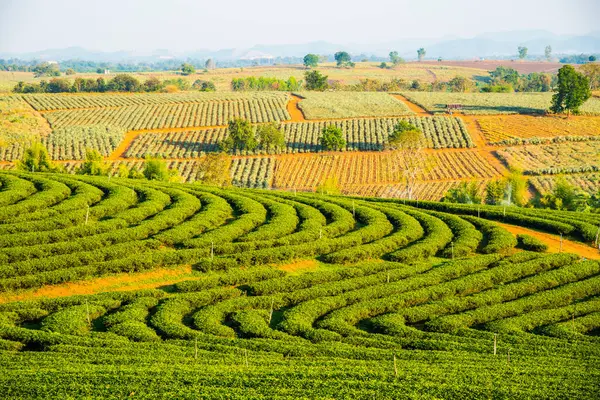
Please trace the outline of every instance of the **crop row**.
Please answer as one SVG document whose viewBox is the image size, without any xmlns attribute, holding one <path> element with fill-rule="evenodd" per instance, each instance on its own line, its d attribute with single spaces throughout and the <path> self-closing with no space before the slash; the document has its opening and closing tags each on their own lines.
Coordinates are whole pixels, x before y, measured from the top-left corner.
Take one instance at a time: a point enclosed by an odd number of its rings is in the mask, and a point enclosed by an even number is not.
<svg viewBox="0 0 600 400">
<path fill-rule="evenodd" d="M 286 101 L 287 95 L 283 93 L 269 92 L 254 93 L 212 92 L 181 92 L 179 93 L 160 93 L 112 94 L 93 95 L 85 94 L 40 94 L 22 95 L 21 97 L 31 105 L 34 109 L 39 111 L 54 110 L 60 110 L 82 108 L 92 108 L 121 107 L 139 105 L 194 103 L 262 99 L 274 99 L 278 101 Z"/>
<path fill-rule="evenodd" d="M 78 125 L 112 125 L 128 130 L 175 128 L 184 128 L 188 127 L 226 125 L 230 120 L 237 117 L 245 119 L 253 123 L 268 122 L 286 120 L 290 118 L 286 108 L 285 98 L 260 98 L 247 100 L 245 99 L 226 102 L 208 102 L 196 103 L 129 106 L 116 108 L 104 108 L 54 111 L 43 114 L 53 128 L 57 128 Z"/>
</svg>

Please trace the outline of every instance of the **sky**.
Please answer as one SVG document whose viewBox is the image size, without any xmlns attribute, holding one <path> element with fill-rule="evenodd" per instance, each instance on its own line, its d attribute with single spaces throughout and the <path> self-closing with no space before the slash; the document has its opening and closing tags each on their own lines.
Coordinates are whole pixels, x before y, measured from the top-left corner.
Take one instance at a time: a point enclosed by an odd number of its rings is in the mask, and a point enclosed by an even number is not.
<svg viewBox="0 0 600 400">
<path fill-rule="evenodd" d="M 247 48 L 257 44 L 297 44 L 315 41 L 325 41 L 338 44 L 353 44 L 383 43 L 410 38 L 472 37 L 482 33 L 519 30 L 545 30 L 560 34 L 584 34 L 598 30 L 597 17 L 600 13 L 600 0 L 370 0 L 361 2 L 350 0 L 306 0 L 298 1 L 272 0 L 0 0 L 0 53 L 19 53 L 76 46 L 98 51 L 150 51 L 156 49 L 167 49 L 173 52 L 191 51 L 201 49 Z"/>
</svg>

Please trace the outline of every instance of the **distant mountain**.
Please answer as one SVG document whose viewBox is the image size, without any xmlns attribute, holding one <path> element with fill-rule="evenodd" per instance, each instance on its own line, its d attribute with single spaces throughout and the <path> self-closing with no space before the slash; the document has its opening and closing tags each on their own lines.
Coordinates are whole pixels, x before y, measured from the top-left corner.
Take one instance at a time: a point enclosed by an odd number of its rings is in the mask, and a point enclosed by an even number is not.
<svg viewBox="0 0 600 400">
<path fill-rule="evenodd" d="M 440 39 L 422 38 L 398 39 L 383 43 L 365 44 L 337 44 L 324 41 L 319 41 L 300 44 L 278 45 L 258 44 L 251 48 L 241 49 L 236 48 L 216 50 L 200 49 L 193 51 L 174 53 L 165 48 L 146 53 L 129 51 L 106 52 L 92 51 L 79 47 L 72 47 L 17 54 L 0 53 L 0 58 L 18 58 L 28 60 L 53 60 L 57 61 L 78 59 L 101 62 L 149 62 L 167 59 L 194 59 L 201 60 L 212 58 L 218 61 L 232 61 L 247 58 L 249 54 L 263 54 L 273 57 L 302 57 L 308 53 L 323 55 L 331 55 L 338 51 L 343 50 L 355 55 L 385 57 L 393 50 L 398 51 L 400 55 L 408 59 L 416 59 L 416 50 L 420 47 L 425 47 L 427 51 L 427 58 L 464 59 L 501 57 L 505 58 L 516 57 L 518 46 L 523 45 L 529 48 L 529 55 L 542 55 L 546 46 L 551 44 L 554 54 L 600 53 L 600 30 L 584 35 L 559 35 L 542 30 L 483 33 L 472 38 L 445 37 Z"/>
</svg>

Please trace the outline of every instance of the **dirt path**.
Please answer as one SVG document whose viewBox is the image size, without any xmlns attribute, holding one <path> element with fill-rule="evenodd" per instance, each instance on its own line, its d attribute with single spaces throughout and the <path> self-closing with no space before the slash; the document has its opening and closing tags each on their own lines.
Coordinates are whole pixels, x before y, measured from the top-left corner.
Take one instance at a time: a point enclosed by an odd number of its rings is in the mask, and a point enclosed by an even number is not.
<svg viewBox="0 0 600 400">
<path fill-rule="evenodd" d="M 561 245 L 560 236 L 534 230 L 514 225 L 502 223 L 497 223 L 501 226 L 516 236 L 518 234 L 527 234 L 540 240 L 549 246 L 548 252 L 553 253 L 558 253 L 561 249 Z M 573 253 L 589 259 L 600 259 L 600 252 L 592 247 L 583 243 L 565 239 L 562 240 L 562 252 Z"/>
<path fill-rule="evenodd" d="M 420 116 L 431 116 L 434 115 L 428 112 L 424 109 L 416 104 L 411 102 L 405 97 L 399 94 L 392 94 L 392 96 L 402 102 L 413 112 L 417 115 Z"/>
<path fill-rule="evenodd" d="M 134 140 L 140 135 L 141 131 L 128 131 L 124 136 L 118 147 L 107 157 L 107 160 L 113 161 L 121 159 L 123 154 L 124 154 Z"/>
<path fill-rule="evenodd" d="M 135 273 L 122 273 L 109 276 L 80 281 L 54 285 L 46 285 L 41 288 L 23 291 L 16 293 L 4 293 L 0 294 L 0 303 L 16 301 L 32 300 L 40 297 L 47 298 L 53 298 L 70 296 L 75 295 L 88 295 L 100 293 L 108 291 L 119 291 L 134 290 L 156 288 L 177 283 L 189 279 L 199 279 L 197 275 L 193 275 L 191 266 L 182 266 L 175 268 L 160 268 L 150 271 Z"/>
<path fill-rule="evenodd" d="M 293 94 L 290 94 L 291 98 L 287 105 L 287 110 L 291 117 L 291 122 L 302 122 L 307 121 L 305 117 L 299 106 L 299 102 L 303 99 L 302 98 Z"/>
<path fill-rule="evenodd" d="M 475 117 L 461 115 L 460 117 L 464 122 L 476 148 L 479 153 L 483 157 L 501 174 L 507 173 L 508 170 L 504 164 L 496 157 L 494 151 L 503 146 L 492 146 L 488 145 L 484 135 L 478 122 Z"/>
</svg>

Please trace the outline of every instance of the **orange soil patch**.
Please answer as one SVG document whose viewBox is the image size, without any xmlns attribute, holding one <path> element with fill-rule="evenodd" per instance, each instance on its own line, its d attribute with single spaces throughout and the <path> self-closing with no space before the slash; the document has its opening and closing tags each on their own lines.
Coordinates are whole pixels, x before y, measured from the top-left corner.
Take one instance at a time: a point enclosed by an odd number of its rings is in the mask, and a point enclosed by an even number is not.
<svg viewBox="0 0 600 400">
<path fill-rule="evenodd" d="M 501 226 L 516 236 L 518 234 L 527 234 L 536 238 L 548 245 L 548 252 L 553 253 L 557 253 L 561 251 L 561 245 L 560 236 L 534 230 L 513 225 L 501 223 L 497 223 Z M 583 243 L 570 240 L 563 238 L 562 243 L 562 252 L 569 253 L 573 253 L 589 259 L 600 259 L 600 252 L 596 249 Z"/>
<path fill-rule="evenodd" d="M 41 288 L 23 291 L 16 293 L 4 293 L 0 295 L 0 303 L 16 301 L 30 300 L 41 297 L 46 298 L 53 298 L 70 296 L 75 295 L 88 295 L 111 291 L 122 291 L 155 288 L 167 285 L 171 285 L 189 279 L 194 279 L 191 266 L 187 265 L 174 268 L 160 268 L 145 272 L 133 273 L 122 273 L 109 276 L 80 281 L 54 285 L 48 285 Z"/>
<path fill-rule="evenodd" d="M 121 159 L 121 157 L 140 133 L 139 131 L 130 131 L 125 134 L 123 139 L 119 145 L 106 159 L 112 161 Z"/>
<path fill-rule="evenodd" d="M 298 104 L 302 99 L 302 98 L 291 93 L 291 98 L 287 105 L 287 110 L 291 117 L 291 122 L 302 122 L 307 120 L 304 115 L 300 109 Z"/>
<path fill-rule="evenodd" d="M 316 270 L 318 268 L 318 264 L 316 260 L 303 260 L 297 261 L 292 263 L 278 266 L 278 269 L 290 273 L 294 274 L 295 273 L 299 273 Z"/>
<path fill-rule="evenodd" d="M 405 104 L 409 109 L 417 115 L 420 116 L 431 116 L 432 114 L 428 112 L 424 109 L 416 104 L 411 102 L 405 97 L 401 95 L 397 94 L 392 94 L 393 97 L 399 100 Z"/>
</svg>

